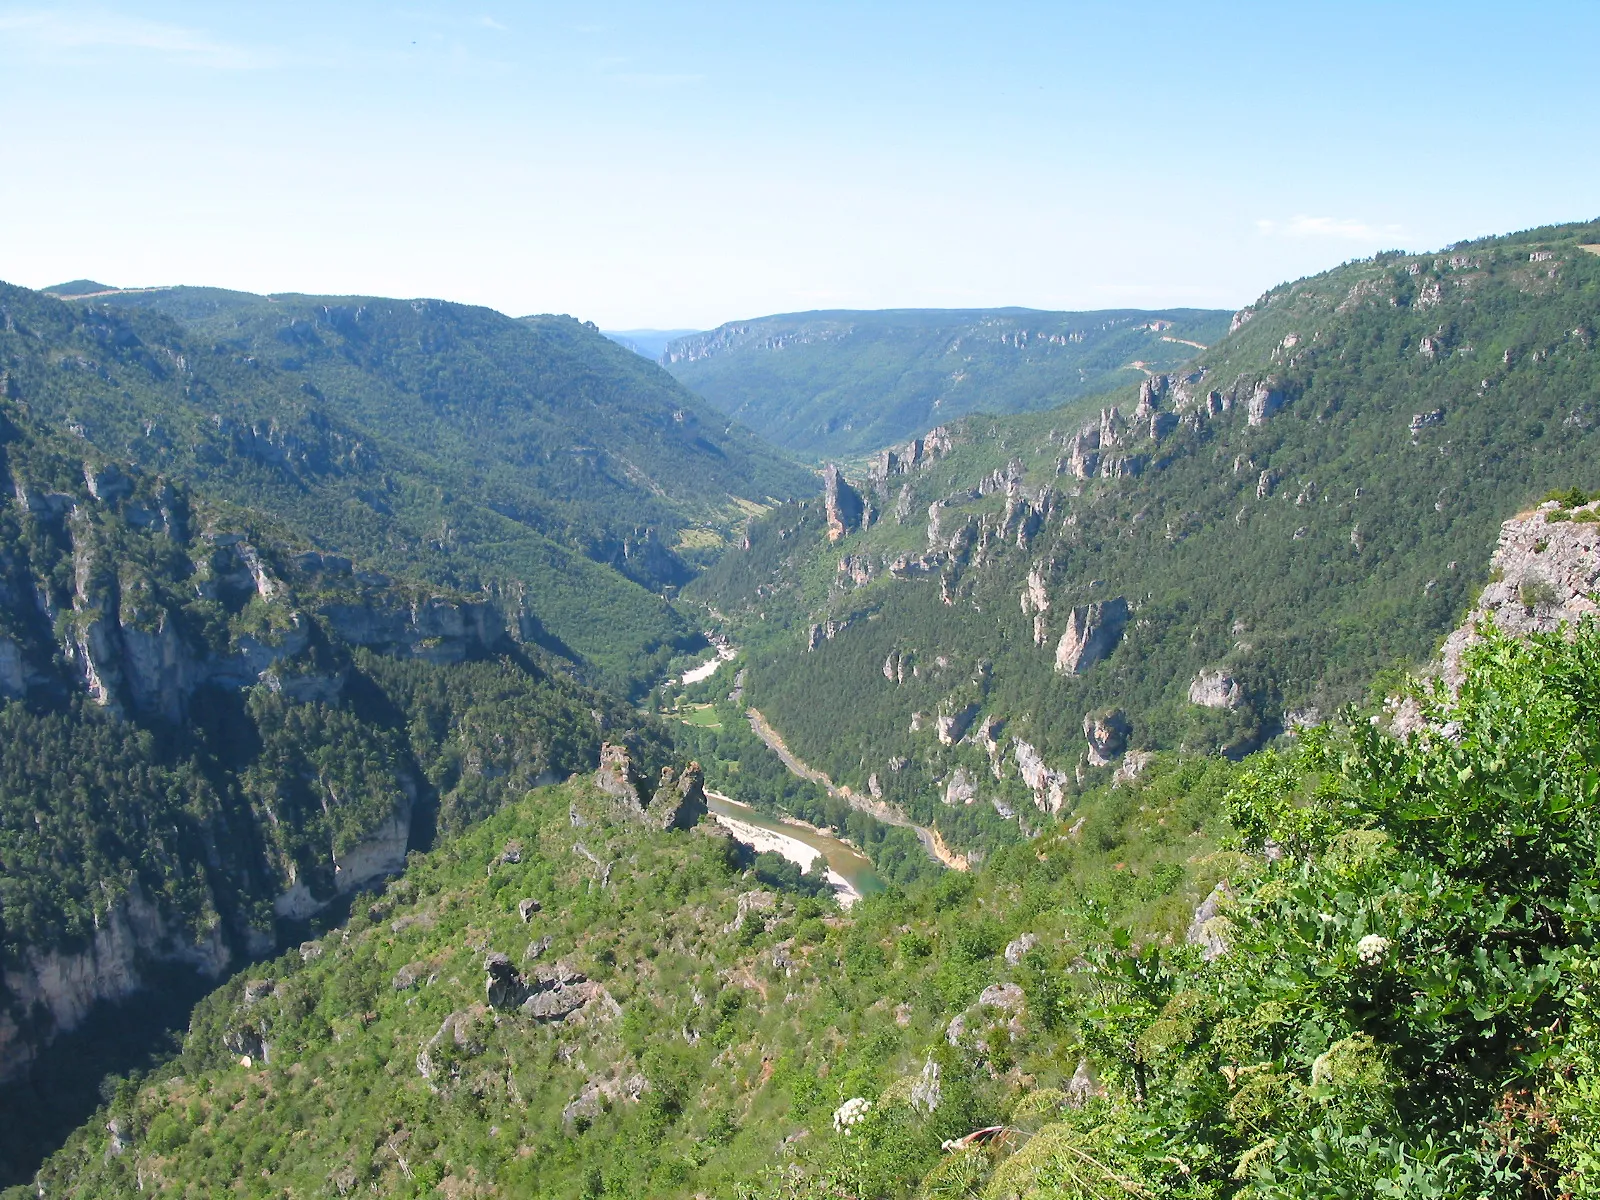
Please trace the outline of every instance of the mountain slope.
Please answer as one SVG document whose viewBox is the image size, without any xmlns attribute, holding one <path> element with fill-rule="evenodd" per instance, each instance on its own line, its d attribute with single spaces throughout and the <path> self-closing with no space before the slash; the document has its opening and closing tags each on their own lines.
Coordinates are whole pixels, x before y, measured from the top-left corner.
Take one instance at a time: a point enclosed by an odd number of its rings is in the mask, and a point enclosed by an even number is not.
<svg viewBox="0 0 1600 1200">
<path fill-rule="evenodd" d="M 1086 421 L 1075 410 L 959 422 L 876 462 L 859 491 L 782 509 L 754 527 L 750 551 L 724 560 L 690 590 L 751 646 L 746 701 L 760 708 L 804 758 L 861 792 L 873 781 L 915 818 L 970 846 L 1003 842 L 1012 812 L 1035 821 L 1126 747 L 1244 751 L 1283 727 L 1362 695 L 1379 671 L 1428 656 L 1482 583 L 1500 522 L 1550 488 L 1589 479 L 1600 443 L 1600 257 L 1581 247 L 1600 240 L 1598 227 L 1581 224 L 1459 245 L 1437 255 L 1387 255 L 1274 289 L 1235 318 L 1235 331 L 1185 370 L 1103 398 L 1103 413 Z"/>
<path fill-rule="evenodd" d="M 999 309 L 804 312 L 736 322 L 671 342 L 661 359 L 673 375 L 722 411 L 794 454 L 819 457 L 863 455 L 970 412 L 1001 413 L 1044 409 L 1105 390 L 1148 369 L 1162 372 L 1183 362 L 1226 332 L 1227 314 L 1208 310 L 1060 312 Z"/>
<path fill-rule="evenodd" d="M 629 745 L 640 773 L 659 769 L 669 758 L 663 733 L 612 697 L 577 684 L 527 636 L 517 613 L 484 596 L 449 592 L 362 570 L 273 521 L 85 453 L 82 441 L 39 430 L 15 402 L 0 402 L 0 726 L 7 750 L 0 757 L 0 1178 L 14 1178 L 92 1105 L 103 1072 L 142 1056 L 159 1030 L 107 1039 L 121 1002 L 157 1009 L 238 965 L 301 939 L 306 924 L 405 864 L 407 853 L 482 818 L 534 784 L 596 767 L 603 740 Z"/>
<path fill-rule="evenodd" d="M 0 294 L 7 318 L 0 340 L 12 394 L 53 427 L 70 429 L 107 454 L 190 479 L 211 492 L 314 531 L 320 546 L 451 586 L 513 591 L 567 654 L 617 684 L 658 669 L 690 632 L 650 591 L 682 580 L 770 495 L 789 495 L 809 478 L 721 420 L 701 421 L 697 402 L 659 370 L 569 318 L 541 318 L 535 326 L 483 310 L 433 302 L 359 301 L 339 303 L 182 288 L 121 293 L 65 303 L 17 288 Z"/>
<path fill-rule="evenodd" d="M 242 1176 L 293 1196 L 338 1192 L 642 1196 L 737 1195 L 820 1143 L 837 1141 L 831 1114 L 851 1096 L 872 1095 L 903 1121 L 896 1143 L 864 1164 L 873 1193 L 902 1194 L 907 1176 L 939 1160 L 939 1143 L 999 1118 L 1020 1075 L 1061 1086 L 1073 1069 L 1067 1030 L 1051 1014 L 1050 974 L 1094 924 L 1074 914 L 1069 947 L 1047 901 L 1094 897 L 1111 916 L 1178 933 L 1221 865 L 1211 860 L 1191 878 L 1180 863 L 1208 841 L 1202 813 L 1231 775 L 1229 764 L 1192 764 L 1136 796 L 1172 819 L 1158 827 L 1119 795 L 1099 798 L 1092 845 L 1063 840 L 1014 856 L 1008 874 L 948 877 L 911 895 L 885 894 L 839 915 L 829 900 L 754 887 L 733 844 L 713 827 L 665 834 L 647 830 L 586 779 L 541 791 L 425 857 L 346 927 L 231 982 L 197 1008 L 183 1056 L 145 1087 L 128 1087 L 42 1171 L 47 1195 L 122 1195 L 144 1184 L 217 1193 Z M 1021 881 L 1040 904 L 995 915 Z"/>
</svg>

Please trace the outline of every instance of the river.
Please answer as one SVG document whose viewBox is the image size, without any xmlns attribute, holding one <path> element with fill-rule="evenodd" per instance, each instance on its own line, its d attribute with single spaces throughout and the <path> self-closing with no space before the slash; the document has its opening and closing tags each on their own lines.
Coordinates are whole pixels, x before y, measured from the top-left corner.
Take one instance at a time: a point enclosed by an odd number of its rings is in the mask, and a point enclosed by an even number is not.
<svg viewBox="0 0 1600 1200">
<path fill-rule="evenodd" d="M 755 846 L 758 851 L 773 850 L 806 870 L 820 853 L 828 869 L 829 877 L 842 904 L 848 906 L 861 897 L 883 891 L 886 886 L 867 857 L 851 845 L 810 825 L 771 816 L 720 793 L 707 790 L 708 805 L 713 816 L 740 840 Z"/>
</svg>

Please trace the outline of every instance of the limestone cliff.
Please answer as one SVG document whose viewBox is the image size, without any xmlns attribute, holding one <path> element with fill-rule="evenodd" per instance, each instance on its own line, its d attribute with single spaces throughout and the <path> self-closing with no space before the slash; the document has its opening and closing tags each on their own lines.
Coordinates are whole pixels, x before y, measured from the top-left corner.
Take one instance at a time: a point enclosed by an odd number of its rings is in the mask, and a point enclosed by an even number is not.
<svg viewBox="0 0 1600 1200">
<path fill-rule="evenodd" d="M 1489 623 L 1507 634 L 1549 633 L 1600 613 L 1595 597 L 1600 593 L 1600 507 L 1595 502 L 1569 510 L 1552 501 L 1504 522 L 1491 562 L 1490 580 L 1466 621 L 1445 641 L 1440 658 L 1443 677 L 1452 688 L 1461 681 L 1461 655 L 1480 638 L 1479 623 Z"/>
<path fill-rule="evenodd" d="M 0 974 L 4 987 L 0 994 L 0 1085 L 16 1078 L 57 1035 L 75 1030 L 100 1001 L 123 1001 L 145 987 L 141 967 L 151 961 L 186 963 L 210 978 L 219 978 L 233 959 L 215 924 L 197 940 L 178 935 L 136 884 L 101 919 L 88 945 L 80 948 L 27 949 L 20 962 L 8 964 Z"/>
</svg>

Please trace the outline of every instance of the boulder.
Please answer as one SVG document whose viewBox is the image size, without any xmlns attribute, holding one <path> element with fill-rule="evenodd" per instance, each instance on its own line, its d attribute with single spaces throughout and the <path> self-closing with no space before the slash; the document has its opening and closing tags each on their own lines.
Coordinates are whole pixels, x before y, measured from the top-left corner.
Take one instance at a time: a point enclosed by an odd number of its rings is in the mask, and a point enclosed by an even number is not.
<svg viewBox="0 0 1600 1200">
<path fill-rule="evenodd" d="M 531 898 L 525 898 L 518 903 L 518 913 L 521 920 L 525 923 L 530 922 L 534 913 L 540 911 L 541 906 L 538 900 Z"/>
<path fill-rule="evenodd" d="M 1087 1059 L 1080 1059 L 1075 1071 L 1065 1090 L 1068 1105 L 1075 1109 L 1081 1109 L 1094 1100 L 1106 1095 L 1104 1086 L 1099 1082 L 1090 1068 Z"/>
<path fill-rule="evenodd" d="M 582 1008 L 599 993 L 599 986 L 565 964 L 559 963 L 536 968 L 528 984 L 529 994 L 520 1003 L 520 1013 L 531 1019 L 545 1022 L 565 1019 Z"/>
<path fill-rule="evenodd" d="M 1032 933 L 1025 933 L 1012 941 L 1005 947 L 1004 954 L 1005 961 L 1012 967 L 1019 965 L 1024 957 L 1039 944 L 1039 937 Z"/>
<path fill-rule="evenodd" d="M 1023 991 L 1019 984 L 1008 982 L 988 986 L 979 996 L 978 1003 L 980 1007 L 995 1008 L 1011 1014 L 1021 1013 L 1025 1003 Z"/>
</svg>

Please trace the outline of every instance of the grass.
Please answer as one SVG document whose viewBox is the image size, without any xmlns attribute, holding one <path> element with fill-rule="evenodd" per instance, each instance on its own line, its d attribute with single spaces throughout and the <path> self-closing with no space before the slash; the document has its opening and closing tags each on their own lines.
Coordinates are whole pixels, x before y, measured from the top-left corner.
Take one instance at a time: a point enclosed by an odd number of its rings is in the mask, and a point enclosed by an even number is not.
<svg viewBox="0 0 1600 1200">
<path fill-rule="evenodd" d="M 723 728 L 716 714 L 715 706 L 709 703 L 691 705 L 673 711 L 679 720 L 686 724 L 710 729 L 719 730 Z"/>
</svg>

